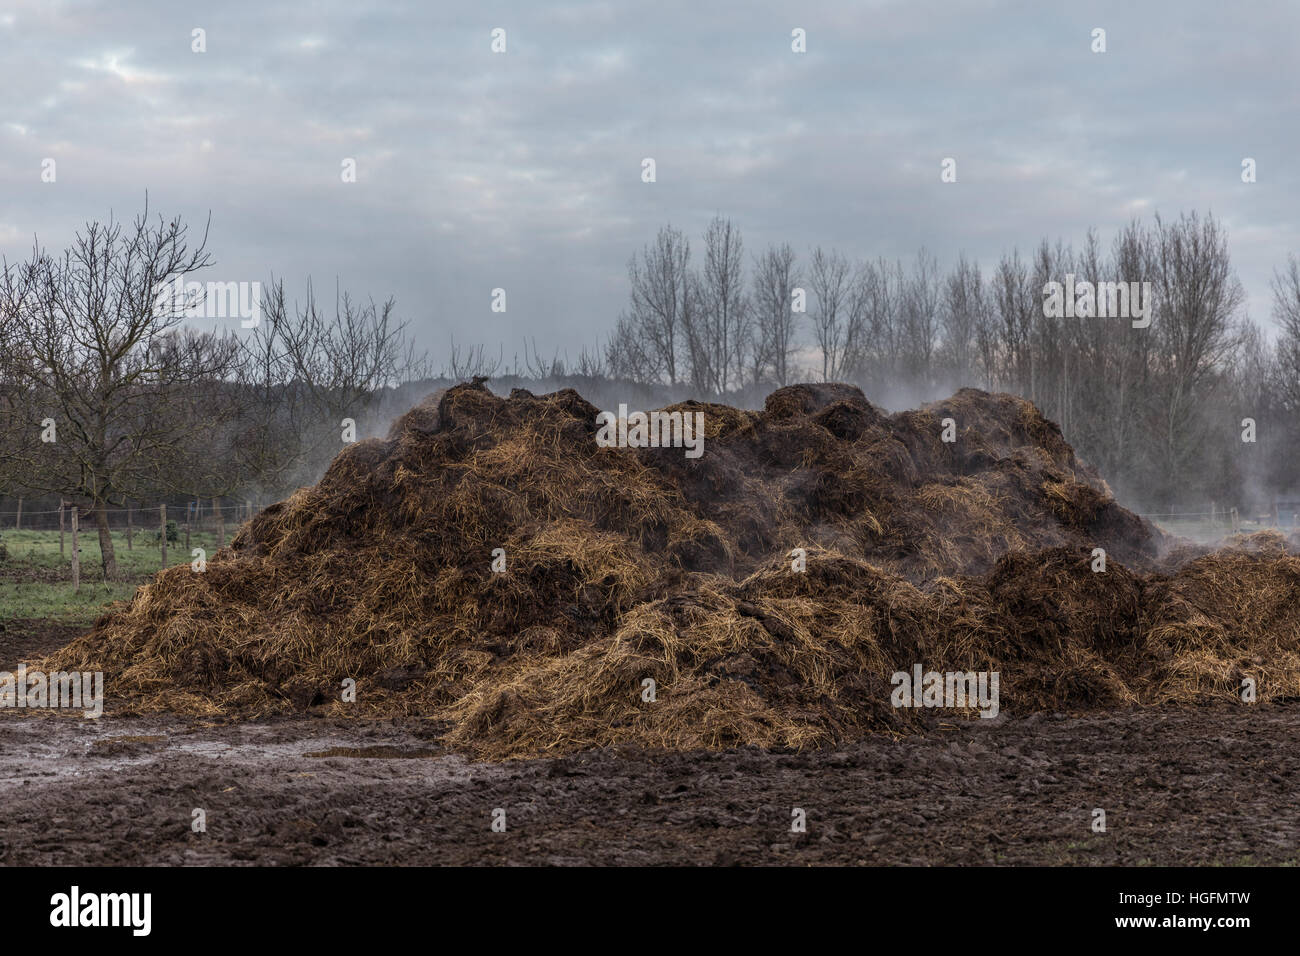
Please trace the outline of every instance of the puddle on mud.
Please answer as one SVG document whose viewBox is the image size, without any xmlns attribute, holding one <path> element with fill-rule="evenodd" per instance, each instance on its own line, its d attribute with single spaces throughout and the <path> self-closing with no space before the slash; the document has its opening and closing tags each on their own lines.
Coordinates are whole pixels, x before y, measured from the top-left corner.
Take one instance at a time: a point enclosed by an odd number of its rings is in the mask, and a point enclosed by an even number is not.
<svg viewBox="0 0 1300 956">
<path fill-rule="evenodd" d="M 165 735 L 121 735 L 94 740 L 91 747 L 96 749 L 105 748 L 113 748 L 119 746 L 127 746 L 137 744 L 153 744 L 166 742 L 169 738 Z"/>
<path fill-rule="evenodd" d="M 445 755 L 436 750 L 391 746 L 372 746 L 368 747 L 334 747 L 322 751 L 306 752 L 302 756 L 312 758 L 340 757 L 378 759 L 411 758 L 433 758 Z"/>
<path fill-rule="evenodd" d="M 196 727 L 191 721 L 175 719 L 111 719 L 107 721 L 57 720 L 24 716 L 0 720 L 0 763 L 6 770 L 0 777 L 0 806 L 16 788 L 81 778 L 105 779 L 105 775 L 131 774 L 156 765 L 171 774 L 197 760 L 212 772 L 223 773 L 235 768 L 274 775 L 312 773 L 369 776 L 371 772 L 463 783 L 506 773 L 490 766 L 471 767 L 463 757 L 398 730 L 384 741 L 381 731 L 368 726 L 322 726 L 319 721 L 251 723 L 230 727 Z M 329 764 L 329 757 L 352 758 Z"/>
</svg>

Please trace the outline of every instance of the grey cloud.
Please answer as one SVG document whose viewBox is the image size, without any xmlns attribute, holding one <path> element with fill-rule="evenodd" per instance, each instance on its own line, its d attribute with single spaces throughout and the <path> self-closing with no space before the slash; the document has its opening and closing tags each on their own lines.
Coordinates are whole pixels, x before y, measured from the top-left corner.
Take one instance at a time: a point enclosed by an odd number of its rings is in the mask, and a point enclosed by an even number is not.
<svg viewBox="0 0 1300 956">
<path fill-rule="evenodd" d="M 188 9 L 169 3 L 56 3 L 16 0 L 0 22 L 0 251 L 21 256 L 33 232 L 56 247 L 86 218 L 135 212 L 148 189 L 154 209 L 213 219 L 212 247 L 221 277 L 261 279 L 274 272 L 299 289 L 306 276 L 379 296 L 394 295 L 431 350 L 455 339 L 505 343 L 508 355 L 531 337 L 573 353 L 607 331 L 623 304 L 626 260 L 668 220 L 696 235 L 715 211 L 734 217 L 753 251 L 771 241 L 836 245 L 854 256 L 911 256 L 922 243 L 949 262 L 961 251 L 986 263 L 1015 244 L 1025 251 L 1043 236 L 1077 241 L 1095 224 L 1105 238 L 1134 214 L 1208 208 L 1225 221 L 1254 320 L 1267 321 L 1269 275 L 1300 242 L 1291 156 L 1297 87 L 1292 49 L 1300 15 L 1291 3 L 1100 3 L 1048 10 L 1033 2 L 654 4 L 240 2 Z M 937 164 L 946 155 L 958 159 L 959 183 L 940 185 Z M 489 312 L 489 290 L 501 285 L 510 293 L 506 315 Z M 649 187 L 638 178 L 643 155 L 657 159 L 659 182 Z M 1239 183 L 1243 156 L 1260 161 L 1258 184 Z M 509 53 L 489 52 L 489 30 L 508 29 Z M 808 30 L 809 54 L 789 52 L 790 29 Z M 342 158 L 358 159 L 359 183 L 339 183 Z M 1107 29 L 1109 53 L 1089 53 L 1089 31 Z M 39 183 L 40 160 L 59 161 L 58 184 Z M 189 52 L 193 27 L 207 29 L 208 53 Z"/>
</svg>

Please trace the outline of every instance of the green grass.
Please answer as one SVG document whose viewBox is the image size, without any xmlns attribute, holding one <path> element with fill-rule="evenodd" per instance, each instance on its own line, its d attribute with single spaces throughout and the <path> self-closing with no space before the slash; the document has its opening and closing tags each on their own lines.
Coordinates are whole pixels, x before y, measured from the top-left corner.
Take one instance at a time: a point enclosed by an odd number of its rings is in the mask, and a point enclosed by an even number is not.
<svg viewBox="0 0 1300 956">
<path fill-rule="evenodd" d="M 37 569 L 62 569 L 70 575 L 71 534 L 66 534 L 64 554 L 60 554 L 59 531 L 15 531 L 11 529 L 0 532 L 0 544 L 8 550 L 8 559 L 0 568 L 0 575 L 12 574 L 14 568 Z M 111 535 L 120 575 L 125 578 L 142 577 L 155 573 L 162 567 L 157 531 L 135 532 L 133 549 L 128 550 L 125 532 L 114 531 Z M 79 536 L 82 580 L 99 575 L 102 558 L 97 532 L 92 529 L 89 533 L 82 531 Z M 182 530 L 179 541 L 168 543 L 168 566 L 190 561 L 190 555 L 184 548 L 184 534 Z M 191 547 L 203 547 L 211 555 L 215 550 L 215 533 L 196 532 L 191 535 Z M 232 529 L 228 529 L 226 543 L 230 540 Z"/>
<path fill-rule="evenodd" d="M 83 583 L 79 591 L 74 593 L 70 582 L 47 583 L 0 580 L 0 621 L 17 620 L 37 620 L 66 625 L 90 625 L 112 601 L 129 599 L 139 587 L 137 583 L 115 582 L 106 585 L 102 582 Z"/>
<path fill-rule="evenodd" d="M 112 534 L 118 569 L 117 579 L 106 583 L 102 579 L 102 558 L 96 531 L 80 534 L 81 588 L 74 594 L 71 584 L 71 534 L 65 536 L 65 554 L 60 554 L 58 531 L 15 531 L 11 529 L 0 532 L 0 543 L 8 553 L 0 563 L 0 621 L 25 619 L 80 626 L 92 623 L 112 601 L 129 599 L 137 588 L 162 568 L 156 532 L 135 532 L 133 549 L 127 550 L 125 531 Z M 179 541 L 168 543 L 168 566 L 190 562 L 191 554 L 185 549 L 183 530 Z M 209 557 L 217 550 L 215 533 L 192 533 L 191 548 L 204 547 Z M 227 527 L 227 544 L 235 528 Z"/>
</svg>

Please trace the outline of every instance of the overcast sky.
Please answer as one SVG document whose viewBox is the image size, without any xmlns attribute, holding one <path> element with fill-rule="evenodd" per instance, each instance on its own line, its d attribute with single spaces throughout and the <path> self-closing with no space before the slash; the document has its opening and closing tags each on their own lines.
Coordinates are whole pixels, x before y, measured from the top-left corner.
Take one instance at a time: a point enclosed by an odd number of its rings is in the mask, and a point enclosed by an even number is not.
<svg viewBox="0 0 1300 956">
<path fill-rule="evenodd" d="M 86 219 L 135 213 L 148 190 L 153 209 L 199 222 L 212 213 L 213 281 L 252 281 L 280 275 L 298 293 L 307 278 L 381 298 L 391 294 L 437 360 L 450 337 L 520 351 L 525 337 L 570 353 L 604 338 L 626 300 L 626 261 L 667 221 L 698 237 L 715 212 L 733 218 L 752 253 L 772 241 L 789 241 L 801 255 L 821 243 L 855 256 L 911 257 L 923 243 L 947 266 L 962 250 L 986 266 L 1014 245 L 1025 251 L 1045 235 L 1076 242 L 1095 224 L 1105 241 L 1134 214 L 1211 211 L 1224 222 L 1252 319 L 1268 324 L 1270 274 L 1300 247 L 1297 175 L 1300 3 L 1283 2 L 834 2 L 414 2 L 241 0 L 212 4 L 0 0 L 0 250 L 12 260 L 28 251 L 32 234 L 60 249 Z M 1242 157 L 1258 160 L 1258 183 L 1241 183 Z M 958 183 L 940 182 L 942 158 L 956 158 Z M 507 289 L 507 313 L 490 311 L 492 288 Z M 641 182 L 642 158 L 656 159 L 657 183 Z M 1090 52 L 1095 27 L 1107 30 L 1107 53 Z M 341 162 L 355 157 L 358 182 L 341 182 Z M 491 52 L 491 31 L 505 29 L 507 52 Z M 790 50 L 795 27 L 806 30 L 807 53 Z M 57 161 L 57 182 L 40 181 L 45 158 Z M 193 29 L 206 30 L 206 53 L 191 52 Z"/>
</svg>

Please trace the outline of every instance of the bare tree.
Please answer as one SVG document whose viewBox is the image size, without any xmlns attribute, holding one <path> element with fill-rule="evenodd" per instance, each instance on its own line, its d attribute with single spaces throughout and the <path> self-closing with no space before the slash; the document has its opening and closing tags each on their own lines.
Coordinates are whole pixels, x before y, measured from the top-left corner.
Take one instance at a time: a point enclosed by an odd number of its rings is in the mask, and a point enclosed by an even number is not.
<svg viewBox="0 0 1300 956">
<path fill-rule="evenodd" d="M 748 306 L 744 288 L 743 263 L 743 244 L 739 231 L 730 220 L 715 216 L 706 230 L 703 272 L 700 277 L 699 320 L 694 329 L 702 338 L 701 346 L 696 352 L 699 361 L 705 363 L 706 382 L 710 392 L 716 395 L 725 394 L 736 381 L 738 375 L 743 375 L 745 364 L 743 350 L 747 342 Z"/>
<path fill-rule="evenodd" d="M 795 314 L 793 310 L 793 292 L 800 280 L 795 265 L 795 253 L 788 244 L 770 246 L 756 261 L 753 297 L 756 326 L 756 341 L 754 347 L 755 379 L 769 371 L 778 386 L 790 385 L 796 334 Z"/>
<path fill-rule="evenodd" d="M 554 351 L 551 359 L 547 360 L 542 356 L 534 338 L 530 344 L 529 340 L 525 340 L 525 368 L 529 376 L 537 380 L 558 379 L 564 377 L 567 372 L 567 363 L 565 359 L 560 357 L 558 349 Z"/>
<path fill-rule="evenodd" d="M 989 359 L 985 352 L 991 343 L 991 323 L 989 306 L 978 263 L 969 261 L 962 254 L 953 272 L 948 275 L 943 284 L 942 316 L 943 346 L 947 366 L 955 382 L 966 383 L 974 381 L 982 359 Z"/>
<path fill-rule="evenodd" d="M 195 301 L 168 294 L 172 283 L 211 265 L 206 234 L 193 247 L 181 218 L 151 220 L 147 207 L 129 227 L 115 220 L 88 223 L 62 255 L 48 255 L 37 243 L 25 263 L 4 263 L 0 282 L 0 312 L 5 316 L 3 378 L 7 386 L 0 401 L 0 427 L 8 436 L 0 456 L 22 470 L 27 487 L 72 499 L 95 514 L 105 577 L 117 574 L 108 520 L 109 505 L 150 493 L 194 489 L 205 477 L 218 478 L 221 468 L 198 450 L 236 412 L 225 386 L 238 368 L 243 354 L 232 337 L 181 327 Z"/>
<path fill-rule="evenodd" d="M 935 353 L 939 340 L 941 288 L 937 260 L 923 247 L 917 254 L 903 300 L 903 326 L 907 349 L 905 367 L 910 379 L 924 392 L 930 388 Z"/>
<path fill-rule="evenodd" d="M 443 370 L 444 376 L 456 381 L 467 381 L 477 377 L 490 377 L 497 374 L 502 362 L 500 346 L 498 356 L 494 358 L 486 353 L 483 343 L 467 348 L 463 348 L 455 343 L 453 337 L 450 343 L 446 364 Z"/>
<path fill-rule="evenodd" d="M 278 484 L 310 479 L 321 462 L 329 460 L 337 450 L 342 419 L 358 419 L 371 408 L 379 392 L 409 377 L 411 367 L 428 367 L 427 358 L 417 357 L 406 335 L 406 323 L 396 319 L 394 300 L 359 302 L 337 288 L 332 313 L 320 307 L 309 280 L 303 303 L 288 304 L 282 280 L 272 280 L 264 292 L 262 318 L 245 345 L 247 376 L 244 383 L 262 392 L 259 455 L 253 468 L 264 482 Z M 480 348 L 463 355 L 453 342 L 451 357 L 453 374 L 490 365 Z"/>
<path fill-rule="evenodd" d="M 589 349 L 585 345 L 581 350 L 577 361 L 576 374 L 581 377 L 592 379 L 600 379 L 606 376 L 605 360 L 598 347 Z"/>
<path fill-rule="evenodd" d="M 1275 270 L 1271 283 L 1273 295 L 1272 316 L 1279 329 L 1276 347 L 1279 377 L 1279 390 L 1286 409 L 1293 415 L 1300 410 L 1300 260 L 1293 254 L 1288 256 L 1286 270 Z"/>
<path fill-rule="evenodd" d="M 1044 238 L 1035 251 L 1030 285 L 1037 295 L 1030 332 L 1030 389 L 1023 394 L 1035 402 L 1044 414 L 1058 422 L 1062 419 L 1067 403 L 1062 396 L 1068 381 L 1068 363 L 1079 323 L 1086 320 L 1081 317 L 1059 317 L 1045 314 L 1041 299 L 1042 291 L 1050 281 L 1064 281 L 1066 276 L 1076 271 L 1074 249 L 1058 239 L 1054 245 Z"/>
<path fill-rule="evenodd" d="M 882 257 L 874 263 L 865 264 L 860 275 L 859 286 L 863 313 L 864 341 L 860 353 L 864 372 L 886 389 L 900 377 L 900 365 L 905 349 L 901 314 L 906 282 L 900 263 L 887 263 Z"/>
<path fill-rule="evenodd" d="M 691 245 L 683 233 L 669 225 L 660 229 L 654 244 L 645 248 L 639 259 L 635 255 L 629 263 L 630 306 L 627 316 L 629 333 L 643 341 L 642 355 L 654 363 L 653 374 L 666 377 L 669 385 L 676 385 L 680 379 L 678 363 L 684 324 L 689 320 L 693 291 L 689 266 Z"/>
<path fill-rule="evenodd" d="M 1032 335 L 1036 314 L 1041 312 L 1041 298 L 1032 285 L 1028 270 L 1016 250 L 1002 257 L 994 274 L 992 290 L 998 325 L 1000 351 L 1003 369 L 999 378 L 1003 385 L 1024 394 L 1031 394 L 1033 381 Z"/>
<path fill-rule="evenodd" d="M 1087 383 L 1091 390 L 1088 406 L 1095 438 L 1085 442 L 1095 464 L 1117 479 L 1127 479 L 1137 471 L 1135 448 L 1145 428 L 1148 399 L 1147 385 L 1151 371 L 1152 336 L 1149 329 L 1133 329 L 1131 321 L 1120 318 L 1117 322 L 1094 324 L 1098 335 L 1104 336 L 1104 344 L 1099 346 L 1100 357 Z M 1148 281 L 1152 270 L 1151 234 L 1136 220 L 1132 220 L 1115 236 L 1110 255 L 1108 280 L 1128 283 Z M 1107 388 L 1096 387 L 1103 382 Z"/>
<path fill-rule="evenodd" d="M 618 319 L 614 330 L 611 334 L 604 349 L 604 360 L 609 375 L 616 379 L 625 379 L 643 385 L 653 384 L 658 380 L 659 374 L 646 348 L 646 343 L 639 332 L 639 323 L 625 312 Z"/>
<path fill-rule="evenodd" d="M 811 261 L 809 284 L 816 304 L 811 315 L 815 338 L 822 355 L 822 374 L 824 382 L 840 379 L 855 368 L 863 338 L 865 309 L 862 278 L 853 274 L 846 258 L 836 251 L 826 252 L 818 246 L 814 251 Z"/>
<path fill-rule="evenodd" d="M 1218 371 L 1240 341 L 1238 313 L 1245 294 L 1232 268 L 1224 232 L 1211 215 L 1202 220 L 1194 211 L 1168 223 L 1157 214 L 1153 231 L 1155 315 L 1152 322 L 1158 349 L 1156 355 L 1161 427 L 1156 436 L 1157 461 L 1166 487 L 1172 491 L 1182 486 L 1194 459 L 1203 431 L 1202 406 L 1212 398 Z"/>
</svg>

